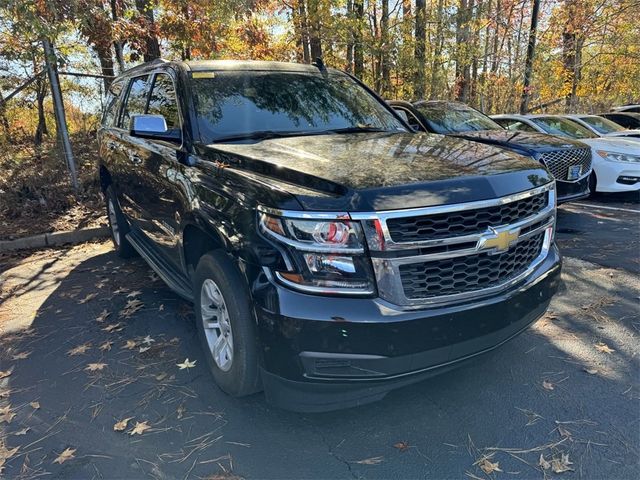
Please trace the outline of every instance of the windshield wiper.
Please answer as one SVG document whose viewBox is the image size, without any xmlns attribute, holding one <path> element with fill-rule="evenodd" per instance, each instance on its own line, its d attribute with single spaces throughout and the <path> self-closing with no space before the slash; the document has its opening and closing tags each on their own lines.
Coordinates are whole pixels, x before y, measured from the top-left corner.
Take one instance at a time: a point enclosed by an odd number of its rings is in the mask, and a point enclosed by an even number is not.
<svg viewBox="0 0 640 480">
<path fill-rule="evenodd" d="M 255 131 L 242 133 L 219 137 L 214 139 L 212 143 L 220 143 L 244 140 L 263 140 L 277 138 L 281 138 L 310 135 L 316 132 L 298 131 L 285 131 L 263 130 L 259 131 Z"/>
<path fill-rule="evenodd" d="M 330 129 L 325 131 L 326 133 L 343 134 L 353 133 L 370 132 L 391 132 L 396 130 L 391 130 L 384 128 L 362 125 L 355 126 L 335 129 Z"/>
</svg>

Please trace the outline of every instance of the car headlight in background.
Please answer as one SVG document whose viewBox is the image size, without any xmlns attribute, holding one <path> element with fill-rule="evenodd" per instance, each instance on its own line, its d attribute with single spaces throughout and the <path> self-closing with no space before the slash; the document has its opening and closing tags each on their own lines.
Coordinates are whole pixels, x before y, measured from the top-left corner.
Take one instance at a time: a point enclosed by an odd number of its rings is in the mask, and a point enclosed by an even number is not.
<svg viewBox="0 0 640 480">
<path fill-rule="evenodd" d="M 375 291 L 372 268 L 369 259 L 365 256 L 364 237 L 360 222 L 351 220 L 348 216 L 337 218 L 321 214 L 306 213 L 293 216 L 263 212 L 259 212 L 259 227 L 261 232 L 279 245 L 286 256 L 288 271 L 276 271 L 275 276 L 282 283 L 292 288 L 312 293 L 372 295 Z"/>
<path fill-rule="evenodd" d="M 638 155 L 625 154 L 621 153 L 610 152 L 598 150 L 597 152 L 600 156 L 609 161 L 618 162 L 623 162 L 640 163 L 640 156 Z"/>
</svg>

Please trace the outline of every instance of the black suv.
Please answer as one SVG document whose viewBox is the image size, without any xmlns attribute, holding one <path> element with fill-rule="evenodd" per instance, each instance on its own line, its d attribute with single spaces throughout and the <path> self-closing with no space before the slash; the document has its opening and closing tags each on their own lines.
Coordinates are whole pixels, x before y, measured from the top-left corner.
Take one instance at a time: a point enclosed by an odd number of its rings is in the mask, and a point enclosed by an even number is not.
<svg viewBox="0 0 640 480">
<path fill-rule="evenodd" d="M 477 142 L 498 146 L 532 158 L 543 163 L 557 180 L 558 204 L 583 198 L 589 195 L 589 179 L 592 169 L 592 153 L 590 147 L 580 142 L 535 132 L 509 131 L 482 113 L 460 102 L 434 100 L 413 102 L 399 101 L 389 101 L 390 106 L 405 118 L 414 130 L 454 136 Z"/>
<path fill-rule="evenodd" d="M 197 327 L 209 368 L 221 390 L 238 397 L 264 389 L 268 400 L 283 407 L 303 411 L 320 411 L 366 403 L 383 397 L 390 389 L 421 379 L 493 349 L 520 332 L 543 314 L 559 283 L 561 259 L 554 243 L 556 193 L 554 180 L 539 163 L 502 149 L 453 137 L 414 133 L 379 97 L 350 75 L 319 66 L 269 62 L 155 62 L 127 71 L 113 82 L 99 135 L 100 153 L 99 173 L 116 250 L 124 258 L 138 252 L 177 293 L 195 304 Z"/>
</svg>

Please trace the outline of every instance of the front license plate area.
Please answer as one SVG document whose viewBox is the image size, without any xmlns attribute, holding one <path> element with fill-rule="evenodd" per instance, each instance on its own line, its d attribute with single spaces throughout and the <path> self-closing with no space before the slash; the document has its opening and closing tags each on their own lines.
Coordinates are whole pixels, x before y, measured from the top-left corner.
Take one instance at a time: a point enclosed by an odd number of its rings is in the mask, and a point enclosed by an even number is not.
<svg viewBox="0 0 640 480">
<path fill-rule="evenodd" d="M 567 179 L 570 180 L 575 180 L 579 178 L 581 176 L 582 172 L 582 165 L 574 165 L 569 167 L 568 172 Z"/>
</svg>

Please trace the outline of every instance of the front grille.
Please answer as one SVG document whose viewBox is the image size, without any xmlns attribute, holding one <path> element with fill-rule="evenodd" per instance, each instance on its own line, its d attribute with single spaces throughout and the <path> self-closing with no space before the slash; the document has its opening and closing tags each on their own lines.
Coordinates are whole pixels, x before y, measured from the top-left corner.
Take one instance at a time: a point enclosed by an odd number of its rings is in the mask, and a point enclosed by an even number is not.
<svg viewBox="0 0 640 480">
<path fill-rule="evenodd" d="M 449 238 L 457 236 L 483 233 L 491 226 L 509 225 L 537 214 L 548 205 L 548 192 L 544 192 L 537 195 L 502 205 L 498 205 L 479 209 L 413 217 L 392 218 L 387 220 L 387 227 L 392 240 L 399 243 L 413 242 L 437 239 Z"/>
<path fill-rule="evenodd" d="M 486 253 L 418 263 L 400 265 L 399 269 L 402 285 L 405 295 L 409 299 L 426 299 L 439 296 L 464 293 L 500 285 L 523 273 L 541 253 L 545 235 L 544 231 L 518 243 L 506 252 L 493 255 Z"/>
<path fill-rule="evenodd" d="M 544 153 L 541 157 L 542 162 L 556 179 L 560 181 L 574 181 L 578 178 L 569 179 L 570 167 L 580 165 L 582 168 L 579 177 L 583 177 L 591 168 L 592 162 L 591 148 L 575 148 L 555 151 Z"/>
</svg>

